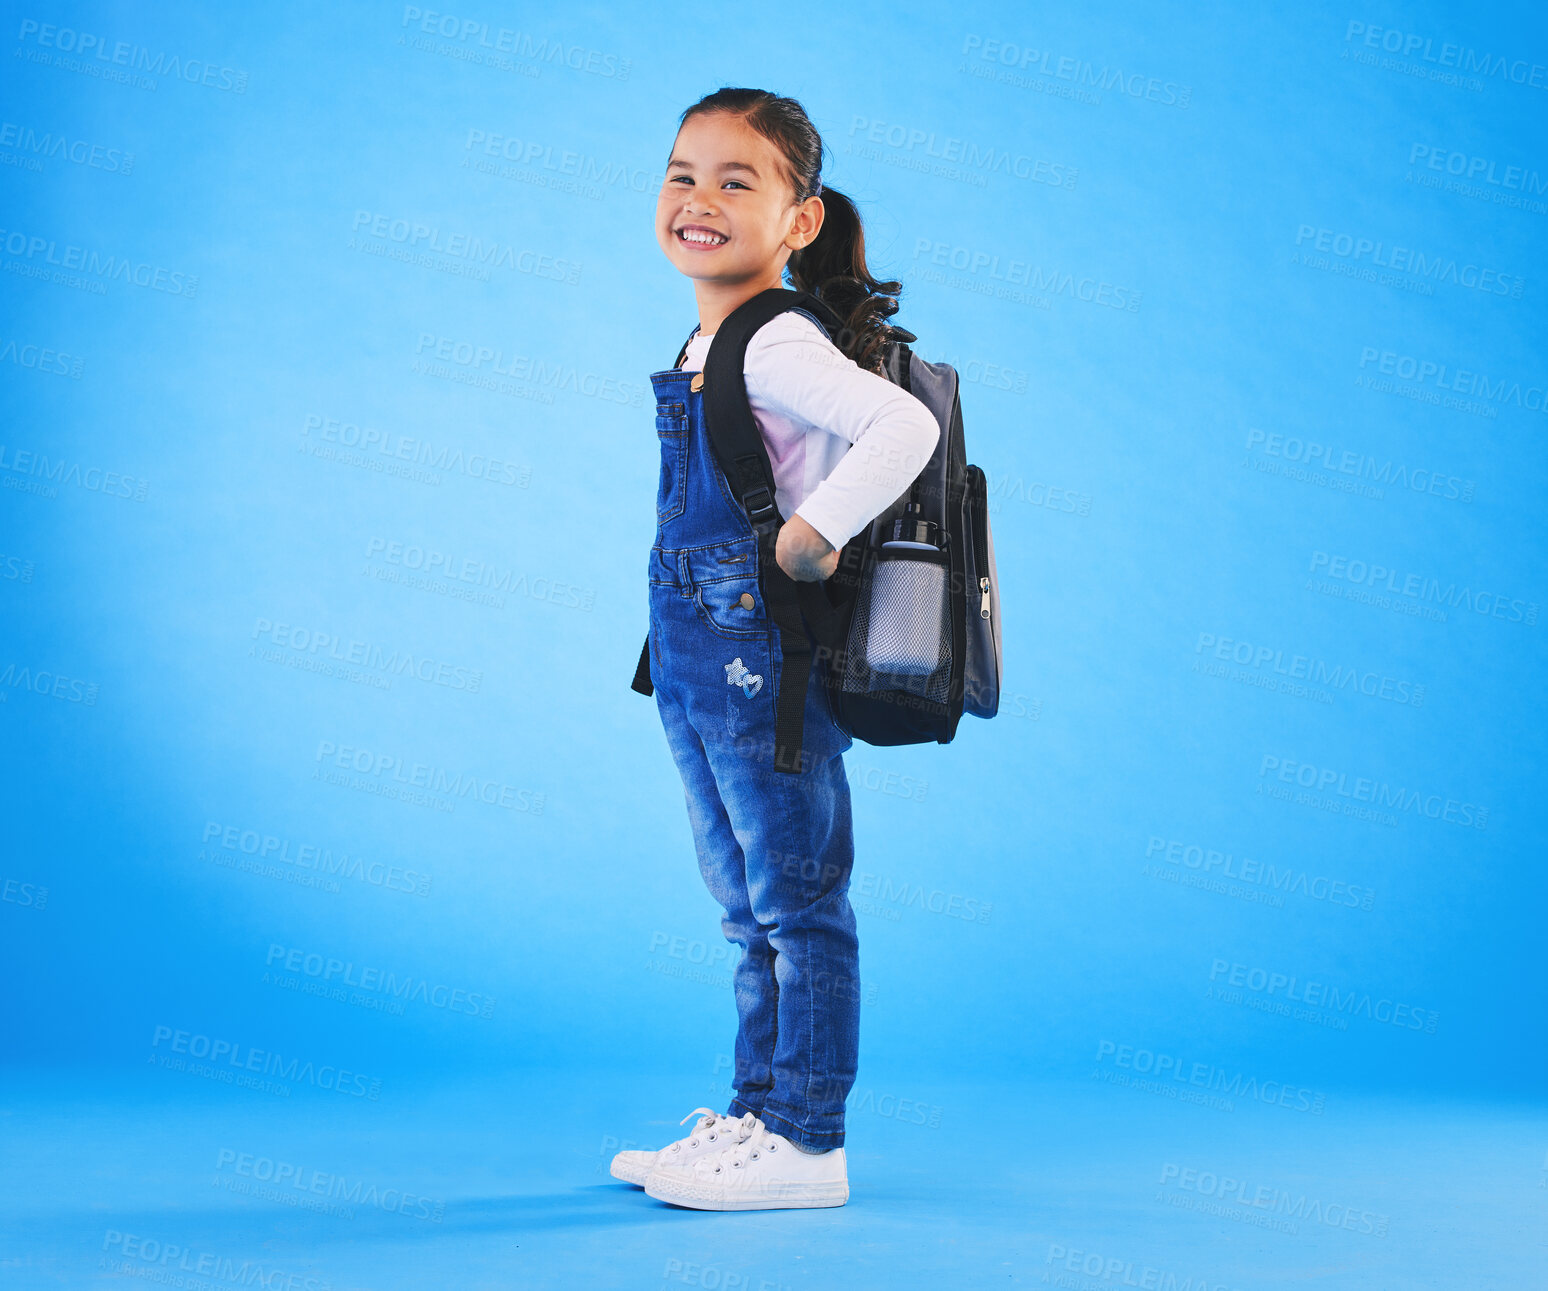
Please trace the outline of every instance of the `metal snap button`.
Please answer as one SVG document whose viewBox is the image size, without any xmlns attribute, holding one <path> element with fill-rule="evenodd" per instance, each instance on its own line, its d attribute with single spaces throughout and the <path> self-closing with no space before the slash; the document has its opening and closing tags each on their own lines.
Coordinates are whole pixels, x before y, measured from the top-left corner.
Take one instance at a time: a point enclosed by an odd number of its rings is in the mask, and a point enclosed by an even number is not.
<svg viewBox="0 0 1548 1291">
<path fill-rule="evenodd" d="M 700 391 L 704 383 L 704 375 L 701 371 L 694 374 L 690 383 L 690 391 Z"/>
<path fill-rule="evenodd" d="M 740 605 L 745 610 L 753 610 L 755 603 L 755 598 L 749 593 L 743 593 L 740 598 Z"/>
</svg>

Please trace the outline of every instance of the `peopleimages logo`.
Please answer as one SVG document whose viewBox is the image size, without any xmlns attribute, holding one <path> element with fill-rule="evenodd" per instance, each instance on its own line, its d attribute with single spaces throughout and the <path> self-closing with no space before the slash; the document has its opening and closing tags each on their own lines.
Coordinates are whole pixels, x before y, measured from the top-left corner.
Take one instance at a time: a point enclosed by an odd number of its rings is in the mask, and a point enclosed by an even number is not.
<svg viewBox="0 0 1548 1291">
<path fill-rule="evenodd" d="M 1191 87 L 1158 77 L 1126 70 L 1120 66 L 1097 63 L 1077 56 L 969 33 L 964 39 L 962 55 L 1000 68 L 1002 81 L 1025 84 L 1038 77 L 1065 83 L 1085 101 L 1100 103 L 1095 91 L 1111 92 L 1169 107 L 1187 108 L 1191 100 Z M 1015 73 L 1014 79 L 1002 73 Z"/>
<path fill-rule="evenodd" d="M 218 851 L 227 853 L 227 860 L 242 856 L 250 858 L 254 868 L 286 866 L 299 871 L 315 871 L 324 879 L 341 877 L 388 890 L 424 897 L 429 896 L 432 880 L 428 874 L 406 867 L 368 859 L 340 850 L 336 856 L 331 847 L 324 844 L 304 843 L 258 830 L 211 820 L 203 828 L 201 840 L 212 859 L 222 860 L 213 854 Z"/>
<path fill-rule="evenodd" d="M 1194 1270 L 1182 1274 L 1150 1264 L 1067 1246 L 1061 1243 L 1050 1243 L 1045 1263 L 1058 1269 L 1051 1277 L 1045 1272 L 1043 1283 L 1076 1291 L 1090 1285 L 1065 1275 L 1078 1274 L 1087 1279 L 1096 1279 L 1120 1288 L 1141 1288 L 1145 1291 L 1238 1291 L 1231 1284 L 1213 1279 Z"/>
<path fill-rule="evenodd" d="M 851 118 L 850 140 L 859 136 L 867 143 L 901 151 L 911 161 L 923 165 L 933 161 L 963 167 L 969 174 L 998 173 L 1051 186 L 1072 189 L 1076 186 L 1079 170 L 1065 163 L 998 148 L 993 145 L 951 136 L 939 136 L 932 130 L 856 115 Z"/>
<path fill-rule="evenodd" d="M 498 166 L 472 161 L 476 155 L 510 162 L 548 181 L 546 186 L 564 189 L 591 185 L 599 197 L 601 189 L 623 189 L 643 194 L 657 191 L 665 178 L 661 173 L 615 160 L 608 160 L 545 140 L 520 137 L 470 126 L 463 144 L 463 167 L 498 172 Z M 571 183 L 561 184 L 551 182 L 558 176 Z"/>
<path fill-rule="evenodd" d="M 538 64 L 549 64 L 609 79 L 628 80 L 632 61 L 612 53 L 534 35 L 529 32 L 503 27 L 491 28 L 489 22 L 407 4 L 403 9 L 400 26 L 476 47 L 471 52 L 481 50 L 510 55 Z"/>
<path fill-rule="evenodd" d="M 5 362 L 41 373 L 79 379 L 83 372 L 83 358 L 48 347 L 8 338 L 0 346 L 0 362 Z"/>
<path fill-rule="evenodd" d="M 1164 1163 L 1158 1181 L 1160 1187 L 1176 1189 L 1177 1193 L 1158 1193 L 1157 1200 L 1234 1219 L 1247 1215 L 1257 1227 L 1277 1227 L 1281 1225 L 1259 1222 L 1274 1217 L 1283 1225 L 1282 1232 L 1298 1233 L 1300 1221 L 1378 1237 L 1387 1237 L 1390 1216 L 1347 1204 L 1325 1202 L 1317 1197 L 1268 1184 L 1258 1184 L 1224 1173 L 1173 1163 Z M 1218 1208 L 1193 1202 L 1179 1193 L 1219 1203 Z"/>
<path fill-rule="evenodd" d="M 245 1258 L 240 1259 L 111 1228 L 105 1232 L 102 1244 L 101 1268 L 115 1274 L 178 1287 L 198 1287 L 221 1284 L 247 1288 L 258 1286 L 278 1291 L 329 1291 L 331 1283 L 326 1279 L 285 1269 L 281 1266 Z"/>
<path fill-rule="evenodd" d="M 1311 554 L 1309 573 L 1363 588 L 1368 588 L 1424 604 L 1471 611 L 1479 615 L 1532 626 L 1537 622 L 1539 604 L 1452 582 L 1442 585 L 1441 580 L 1413 573 L 1406 574 L 1385 565 L 1318 550 Z"/>
<path fill-rule="evenodd" d="M 1494 160 L 1439 146 L 1415 143 L 1410 147 L 1409 164 L 1470 181 L 1538 195 L 1548 194 L 1548 181 L 1536 170 L 1513 164 L 1501 165 Z"/>
<path fill-rule="evenodd" d="M 1249 428 L 1246 443 L 1246 451 L 1304 466 L 1310 471 L 1371 481 L 1375 484 L 1470 503 L 1476 491 L 1476 483 L 1432 466 L 1414 465 L 1385 457 L 1381 457 L 1333 444 Z M 1384 496 L 1382 489 L 1375 489 L 1374 496 Z"/>
<path fill-rule="evenodd" d="M 233 93 L 245 93 L 248 82 L 248 72 L 180 54 L 174 54 L 68 27 L 60 27 L 23 18 L 17 38 L 24 46 L 30 41 L 40 47 L 75 55 L 76 59 L 59 61 L 59 65 L 68 67 L 70 63 L 88 59 L 100 64 L 163 76 Z"/>
<path fill-rule="evenodd" d="M 1486 52 L 1448 41 L 1438 42 L 1432 37 L 1351 19 L 1346 26 L 1345 44 L 1356 43 L 1366 48 L 1430 64 L 1436 69 L 1454 69 L 1460 73 L 1489 77 L 1537 89 L 1548 89 L 1548 66 L 1522 58 Z"/>
<path fill-rule="evenodd" d="M 1131 288 L 1089 276 L 1080 277 L 1061 269 L 1036 265 L 1029 261 L 1002 257 L 995 252 L 920 238 L 915 241 L 913 258 L 916 266 L 936 266 L 959 272 L 984 281 L 986 288 L 995 283 L 1004 288 L 1023 288 L 1052 296 L 1063 296 L 1125 312 L 1138 312 L 1143 294 Z"/>
<path fill-rule="evenodd" d="M 0 124 L 0 148 L 16 148 L 34 158 L 50 158 L 112 173 L 128 175 L 133 171 L 135 155 L 94 141 L 46 131 L 41 135 L 30 125 L 7 121 Z"/>
<path fill-rule="evenodd" d="M 1208 654 L 1215 659 L 1262 672 L 1266 670 L 1285 680 L 1301 681 L 1333 691 L 1345 691 L 1404 705 L 1418 707 L 1423 705 L 1426 689 L 1424 685 L 1369 669 L 1363 669 L 1346 661 L 1334 664 L 1314 657 L 1295 653 L 1288 655 L 1280 648 L 1199 632 L 1194 655 Z"/>
<path fill-rule="evenodd" d="M 1451 391 L 1494 404 L 1506 404 L 1536 412 L 1548 412 L 1548 400 L 1544 397 L 1548 383 L 1523 385 L 1519 380 L 1504 377 L 1495 382 L 1486 374 L 1448 364 L 1437 360 L 1404 354 L 1371 346 L 1362 346 L 1358 365 L 1363 372 L 1373 364 L 1377 373 L 1421 386 L 1432 386 L 1439 391 Z"/>
<path fill-rule="evenodd" d="M 0 444 L 0 486 L 52 498 L 57 497 L 59 486 L 70 485 L 105 496 L 143 502 L 148 498 L 149 482 L 142 478 L 63 458 L 51 458 L 45 453 Z"/>
<path fill-rule="evenodd" d="M 6 663 L 0 674 L 0 689 L 15 688 L 70 703 L 92 706 L 98 704 L 99 684 L 68 676 L 46 668 L 37 668 L 25 663 L 19 664 L 13 660 Z M 8 697 L 0 694 L 0 701 Z"/>
<path fill-rule="evenodd" d="M 223 1147 L 217 1152 L 216 1175 L 228 1174 L 251 1185 L 246 1189 L 230 1188 L 234 1192 L 249 1192 L 264 1199 L 275 1199 L 311 1210 L 324 1209 L 313 1201 L 320 1198 L 350 1207 L 374 1208 L 389 1213 L 441 1223 L 446 1203 L 395 1187 L 380 1187 L 374 1182 L 264 1155 Z"/>
<path fill-rule="evenodd" d="M 357 965 L 353 960 L 272 942 L 267 951 L 262 983 L 279 982 L 279 972 L 299 974 L 329 987 L 349 987 L 387 997 L 397 1002 L 414 1001 L 449 1012 L 491 1018 L 496 1000 L 492 996 L 405 973 L 370 965 Z"/>
<path fill-rule="evenodd" d="M 35 563 L 32 559 L 4 553 L 0 553 L 0 580 L 17 581 L 29 584 L 33 582 Z"/>
<path fill-rule="evenodd" d="M 316 439 L 329 443 L 423 466 L 435 471 L 461 475 L 495 484 L 527 488 L 530 483 L 530 468 L 475 452 L 469 453 L 446 444 L 439 445 L 414 437 L 321 414 L 307 414 L 302 431 L 303 438 L 309 438 L 317 431 Z"/>
<path fill-rule="evenodd" d="M 72 243 L 60 243 L 51 236 L 14 229 L 0 229 L 0 247 L 13 261 L 5 267 L 9 272 L 14 264 L 22 276 L 43 277 L 50 269 L 78 271 L 88 278 L 68 281 L 88 283 L 101 295 L 107 282 L 120 280 L 127 285 L 155 290 L 166 294 L 190 298 L 196 296 L 199 277 L 159 264 Z"/>
<path fill-rule="evenodd" d="M 421 332 L 415 346 L 415 363 L 422 369 L 427 358 L 460 368 L 470 374 L 500 376 L 536 385 L 550 392 L 557 391 L 632 407 L 642 407 L 648 386 L 644 383 L 619 380 L 612 376 L 583 370 L 562 361 L 535 357 L 529 354 L 428 332 Z"/>
<path fill-rule="evenodd" d="M 1235 1071 L 1203 1061 L 1188 1061 L 1184 1057 L 1103 1039 L 1099 1041 L 1096 1062 L 1103 1065 L 1110 1059 L 1114 1067 L 1153 1079 L 1253 1100 L 1293 1110 L 1321 1115 L 1325 1109 L 1326 1095 L 1320 1091 L 1273 1079 L 1263 1079 L 1243 1071 Z"/>
<path fill-rule="evenodd" d="M 875 898 L 879 901 L 890 903 L 896 908 L 916 906 L 921 910 L 969 922 L 989 923 L 993 905 L 975 897 L 933 889 L 927 890 L 920 884 L 867 872 L 860 872 L 854 875 L 852 893 L 860 898 Z"/>
<path fill-rule="evenodd" d="M 378 675 L 378 680 L 407 677 L 438 686 L 475 693 L 481 689 L 484 671 L 449 663 L 432 657 L 318 630 L 259 617 L 250 636 L 253 641 L 289 650 L 296 656 L 351 665 Z"/>
<path fill-rule="evenodd" d="M 1312 900 L 1368 911 L 1374 907 L 1374 889 L 1321 875 L 1244 856 L 1238 860 L 1234 853 L 1152 835 L 1148 841 L 1145 853 L 1147 862 L 1159 857 L 1167 864 L 1246 884 L 1259 885 L 1281 893 L 1298 894 Z"/>
<path fill-rule="evenodd" d="M 452 232 L 415 220 L 367 210 L 357 210 L 352 220 L 350 246 L 355 249 L 398 247 L 403 254 L 392 258 L 408 258 L 440 255 L 453 261 L 462 260 L 481 269 L 504 268 L 570 284 L 579 283 L 581 264 L 535 250 L 463 232 Z"/>
<path fill-rule="evenodd" d="M 467 772 L 406 759 L 400 755 L 381 753 L 325 739 L 319 742 L 315 757 L 318 767 L 314 772 L 314 778 L 322 779 L 324 766 L 361 776 L 372 791 L 398 797 L 397 791 L 418 790 L 447 799 L 472 798 L 487 805 L 541 815 L 545 804 L 545 794 Z"/>
<path fill-rule="evenodd" d="M 1389 270 L 1430 282 L 1447 283 L 1520 300 L 1524 291 L 1524 278 L 1504 270 L 1471 263 L 1459 264 L 1455 258 L 1443 254 L 1429 254 L 1411 247 L 1309 224 L 1300 224 L 1294 242 L 1297 248 L 1332 256 L 1351 264 Z"/>
<path fill-rule="evenodd" d="M 381 1080 L 331 1064 L 320 1064 L 294 1057 L 287 1059 L 282 1054 L 163 1025 L 154 1027 L 152 1047 L 159 1057 L 166 1053 L 181 1055 L 207 1063 L 218 1071 L 221 1064 L 236 1070 L 238 1074 L 256 1073 L 286 1082 L 308 1084 L 322 1090 L 375 1101 L 380 1098 Z M 164 1062 L 163 1064 L 180 1068 L 181 1064 Z"/>
<path fill-rule="evenodd" d="M 1397 786 L 1373 778 L 1353 776 L 1344 771 L 1265 753 L 1260 764 L 1260 791 L 1271 774 L 1275 780 L 1320 794 L 1332 794 L 1345 800 L 1346 814 L 1358 814 L 1353 804 L 1370 803 L 1373 808 L 1412 813 L 1417 816 L 1481 830 L 1487 827 L 1489 808 L 1440 794 Z"/>
<path fill-rule="evenodd" d="M 1400 1028 L 1435 1034 L 1440 1016 L 1437 1012 L 1385 997 L 1373 997 L 1369 992 L 1355 989 L 1342 990 L 1337 986 L 1314 980 L 1303 980 L 1295 975 L 1214 957 L 1209 974 L 1211 984 L 1246 990 L 1272 999 L 1348 1017 L 1361 1017 Z"/>
</svg>

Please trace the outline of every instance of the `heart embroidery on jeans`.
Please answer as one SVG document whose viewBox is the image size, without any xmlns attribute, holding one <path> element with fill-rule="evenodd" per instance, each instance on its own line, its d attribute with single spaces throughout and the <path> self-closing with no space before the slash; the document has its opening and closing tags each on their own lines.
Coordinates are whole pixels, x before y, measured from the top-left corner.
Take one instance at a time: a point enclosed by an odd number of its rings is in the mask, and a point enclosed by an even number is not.
<svg viewBox="0 0 1548 1291">
<path fill-rule="evenodd" d="M 728 684 L 740 686 L 746 698 L 753 698 L 761 689 L 764 680 L 761 675 L 749 673 L 738 656 L 732 663 L 724 665 Z"/>
</svg>

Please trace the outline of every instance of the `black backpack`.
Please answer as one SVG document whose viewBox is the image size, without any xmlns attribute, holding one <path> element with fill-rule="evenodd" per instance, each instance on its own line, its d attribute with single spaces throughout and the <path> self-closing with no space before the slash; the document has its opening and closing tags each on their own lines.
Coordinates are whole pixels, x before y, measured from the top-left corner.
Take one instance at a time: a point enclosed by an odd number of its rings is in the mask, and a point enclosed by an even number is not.
<svg viewBox="0 0 1548 1291">
<path fill-rule="evenodd" d="M 990 719 L 998 710 L 1001 670 L 999 599 L 984 472 L 966 461 L 957 372 L 950 364 L 925 362 L 907 346 L 917 336 L 893 326 L 884 350 L 884 375 L 930 407 L 942 430 L 931 459 L 905 492 L 843 547 L 835 574 L 821 583 L 792 581 L 774 560 L 775 537 L 784 521 L 777 508 L 772 468 L 748 402 L 744 374 L 745 352 L 753 333 L 780 313 L 798 307 L 817 317 L 835 342 L 845 325 L 829 306 L 810 293 L 771 287 L 738 306 L 717 329 L 706 360 L 702 385 L 706 425 L 719 465 L 759 539 L 761 585 L 770 615 L 780 633 L 784 663 L 776 700 L 775 768 L 799 774 L 805 696 L 815 637 L 835 718 L 854 738 L 877 746 L 952 741 L 962 712 Z M 631 688 L 650 696 L 648 636 Z"/>
</svg>

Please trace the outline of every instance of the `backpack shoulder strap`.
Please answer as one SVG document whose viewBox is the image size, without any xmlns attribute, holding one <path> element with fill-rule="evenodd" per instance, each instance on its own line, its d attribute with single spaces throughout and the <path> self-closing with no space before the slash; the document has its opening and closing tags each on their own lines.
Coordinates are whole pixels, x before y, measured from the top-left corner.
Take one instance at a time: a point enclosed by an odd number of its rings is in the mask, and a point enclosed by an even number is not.
<svg viewBox="0 0 1548 1291">
<path fill-rule="evenodd" d="M 912 352 L 906 340 L 900 339 L 895 333 L 892 343 L 888 345 L 885 360 L 886 373 L 889 379 L 906 391 L 912 394 L 911 375 L 911 364 Z M 912 334 L 903 332 L 903 335 L 912 338 Z"/>
<path fill-rule="evenodd" d="M 835 317 L 829 308 L 808 293 L 772 287 L 742 302 L 716 329 L 704 367 L 703 393 L 705 420 L 715 453 L 727 480 L 761 537 L 764 529 L 784 522 L 777 509 L 773 471 L 748 401 L 745 382 L 745 354 L 753 334 L 773 317 L 799 306 L 819 316 Z"/>
<path fill-rule="evenodd" d="M 826 303 L 809 293 L 773 287 L 743 302 L 716 330 L 706 361 L 702 386 L 706 427 L 716 458 L 729 485 L 746 512 L 759 541 L 768 548 L 765 564 L 770 580 L 790 582 L 773 560 L 773 540 L 786 518 L 778 510 L 775 479 L 765 446 L 748 402 L 745 378 L 745 353 L 754 333 L 772 318 L 790 310 L 803 310 L 818 319 L 831 338 L 843 328 L 843 322 Z M 825 641 L 838 630 L 838 618 L 817 584 L 793 585 L 814 631 Z"/>
<path fill-rule="evenodd" d="M 832 310 L 811 294 L 782 288 L 770 288 L 742 303 L 718 327 L 706 359 L 702 386 L 705 424 L 717 460 L 735 496 L 746 511 L 760 546 L 760 575 L 770 616 L 779 631 L 784 662 L 776 695 L 775 770 L 799 775 L 806 765 L 802 752 L 804 705 L 813 655 L 803 620 L 803 608 L 820 640 L 833 632 L 837 618 L 818 584 L 796 584 L 774 560 L 775 539 L 784 519 L 779 512 L 771 463 L 748 401 L 745 380 L 745 354 L 753 334 L 768 321 L 792 308 L 804 308 L 821 320 L 831 336 L 840 324 Z"/>
</svg>

